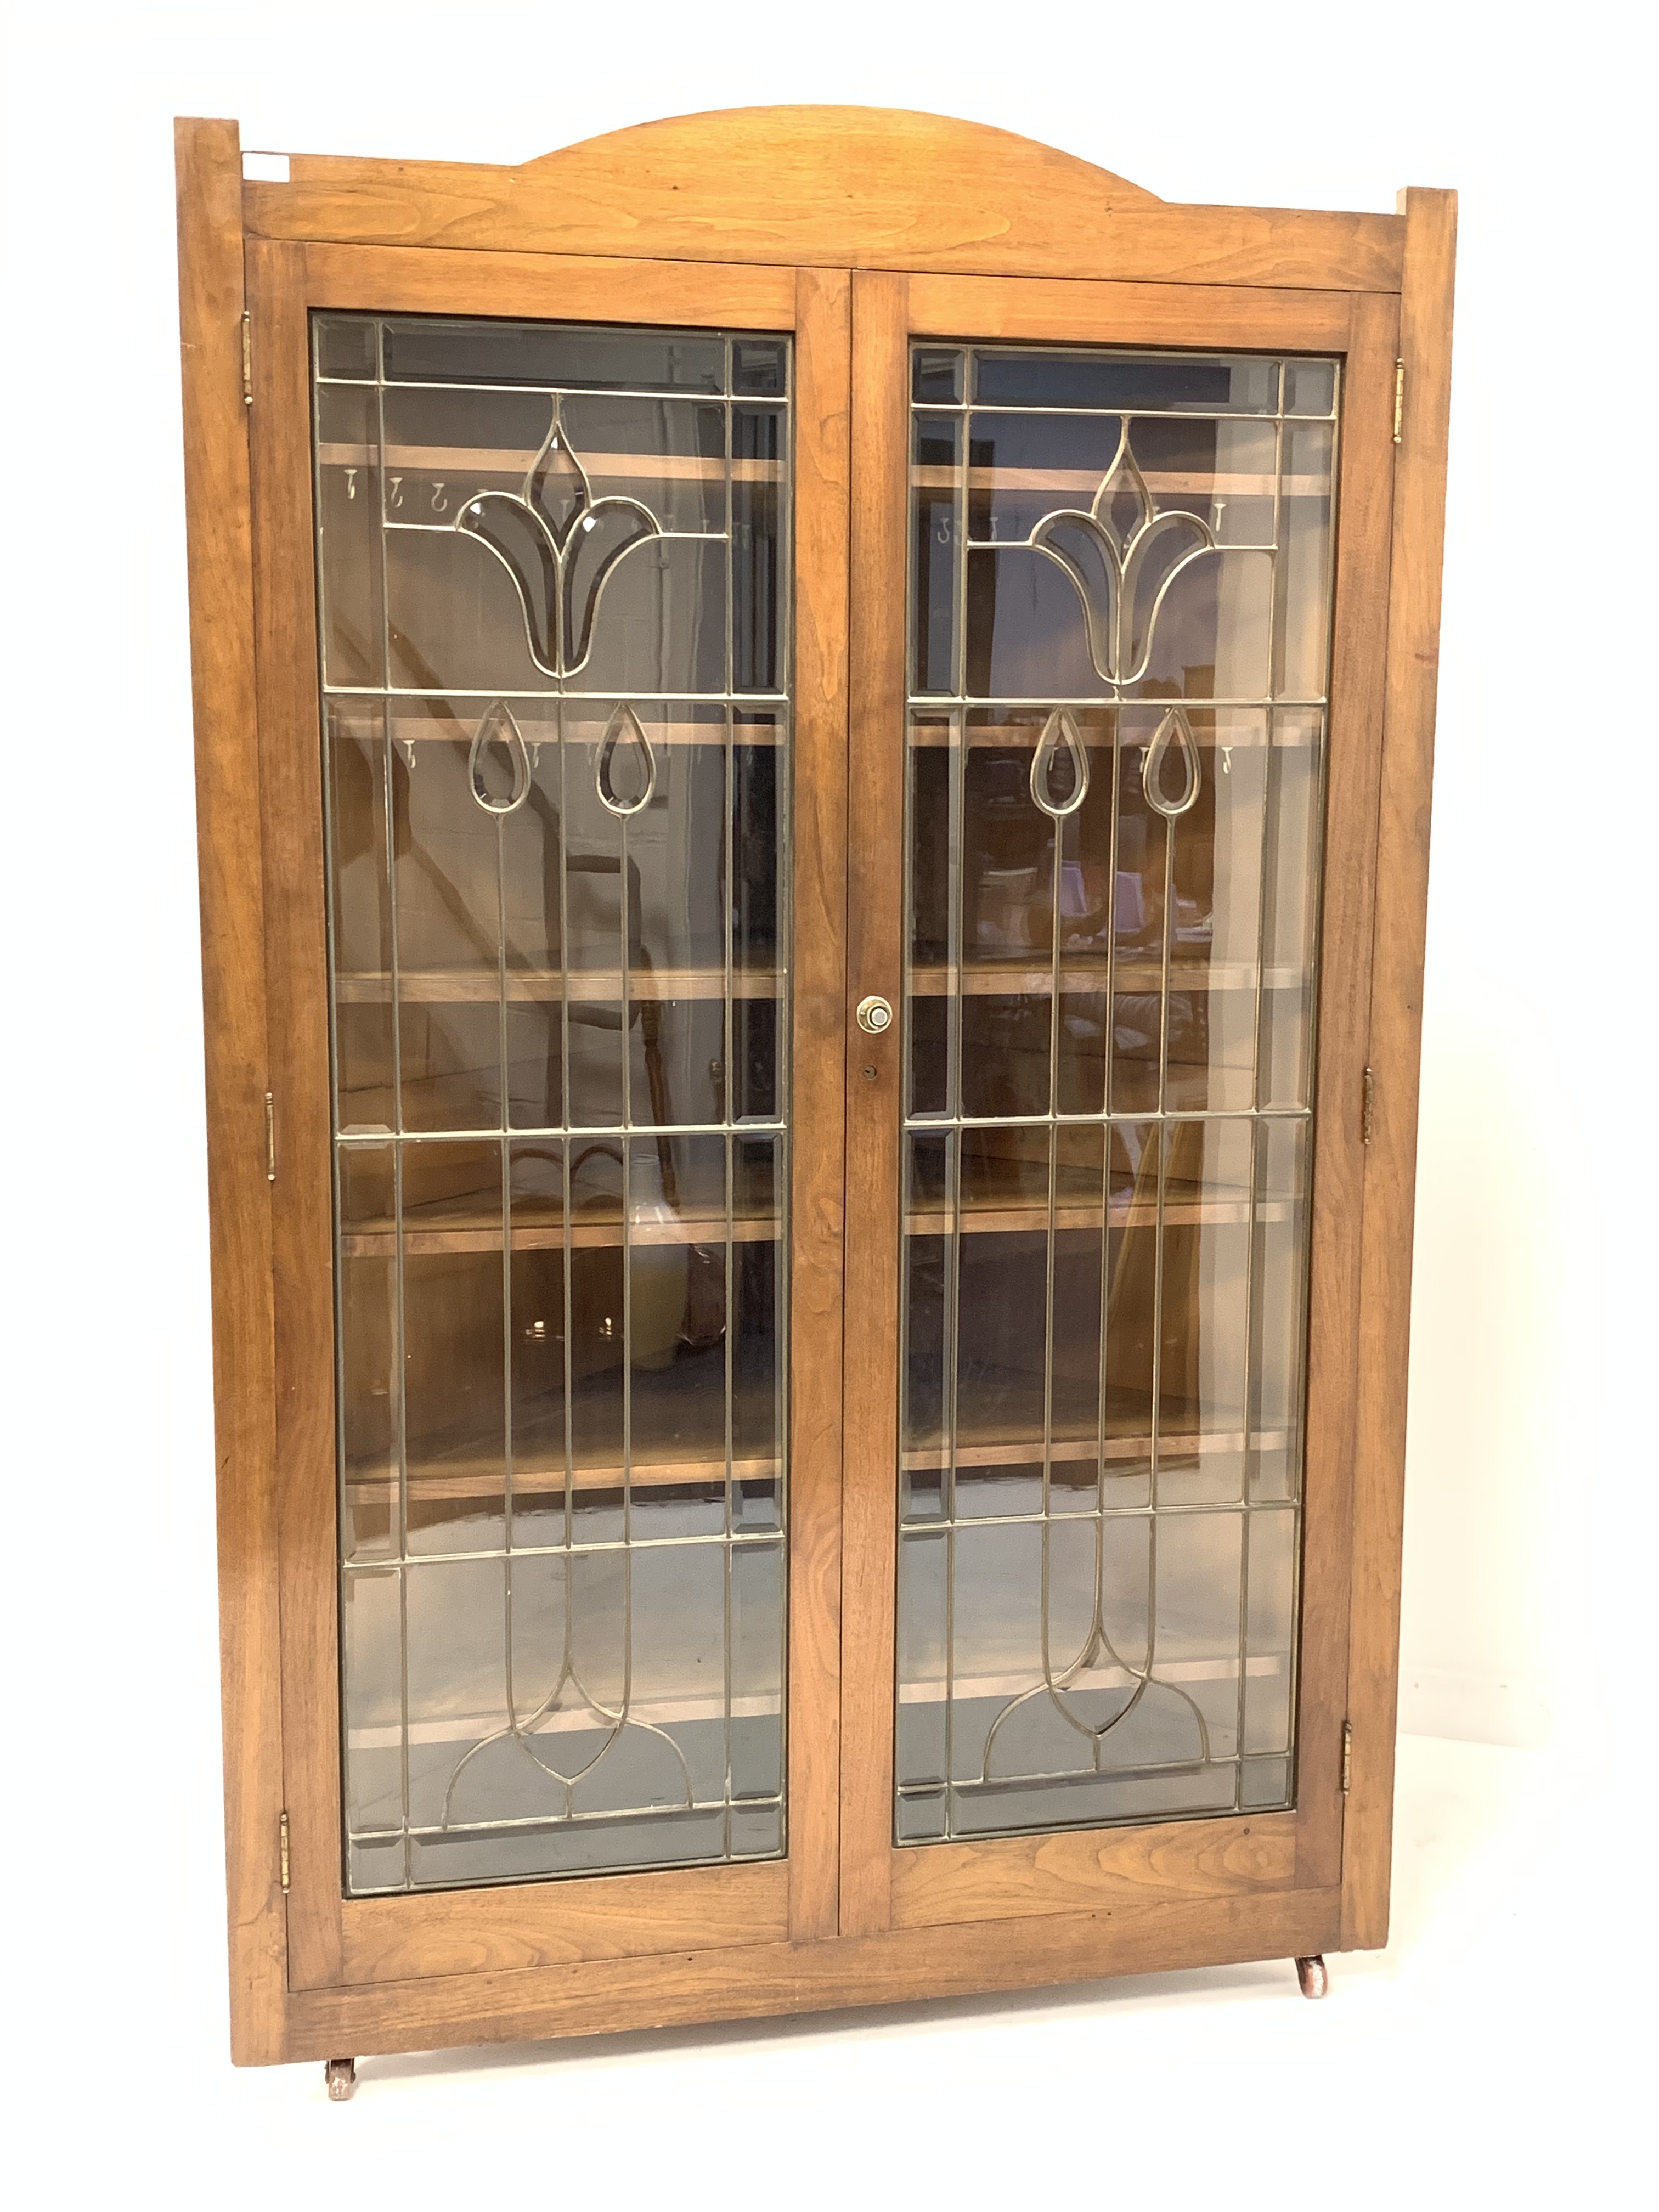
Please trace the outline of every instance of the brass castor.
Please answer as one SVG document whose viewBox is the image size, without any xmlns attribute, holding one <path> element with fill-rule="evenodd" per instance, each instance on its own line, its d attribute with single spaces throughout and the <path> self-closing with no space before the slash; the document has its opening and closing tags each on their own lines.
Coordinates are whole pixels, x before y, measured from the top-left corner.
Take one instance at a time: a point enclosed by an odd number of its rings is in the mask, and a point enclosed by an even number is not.
<svg viewBox="0 0 1659 2212">
<path fill-rule="evenodd" d="M 1302 1996 L 1310 1999 L 1322 1999 L 1328 1994 L 1329 1984 L 1328 1972 L 1322 1955 L 1297 1956 L 1294 1962 Z"/>
<path fill-rule="evenodd" d="M 356 2063 L 354 2057 L 336 2057 L 325 2061 L 325 2074 L 328 2098 L 334 2101 L 345 2101 L 352 2097 L 356 2086 Z"/>
</svg>

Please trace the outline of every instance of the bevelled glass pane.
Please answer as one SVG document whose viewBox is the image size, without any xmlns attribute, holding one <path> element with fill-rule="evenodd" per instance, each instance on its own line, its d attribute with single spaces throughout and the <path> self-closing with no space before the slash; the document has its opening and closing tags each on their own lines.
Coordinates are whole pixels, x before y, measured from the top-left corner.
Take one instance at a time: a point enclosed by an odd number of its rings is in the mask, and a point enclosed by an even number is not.
<svg viewBox="0 0 1659 2212">
<path fill-rule="evenodd" d="M 1335 363 L 1327 362 L 1291 360 L 1285 362 L 1285 414 L 1294 416 L 1329 416 L 1334 410 L 1335 398 Z"/>
<path fill-rule="evenodd" d="M 338 688 L 376 686 L 382 681 L 386 644 L 384 556 L 380 540 L 381 480 L 379 395 L 372 387 L 319 386 L 317 397 L 317 477 L 318 558 L 320 647 L 325 681 Z"/>
<path fill-rule="evenodd" d="M 1319 858 L 1339 369 L 1335 362 L 975 346 L 914 349 L 904 1005 L 905 1102 L 896 1837 L 903 1843 L 1284 1806 L 1291 1790 Z"/>
<path fill-rule="evenodd" d="M 1278 406 L 1279 363 L 1248 356 L 1152 356 L 1079 351 L 981 348 L 974 352 L 973 398 L 980 405 L 1176 412 L 1273 414 Z"/>
<path fill-rule="evenodd" d="M 963 355 L 955 349 L 916 349 L 913 357 L 913 396 L 918 402 L 958 404 L 963 397 Z"/>
<path fill-rule="evenodd" d="M 1280 585 L 1276 608 L 1278 633 L 1274 689 L 1278 696 L 1304 702 L 1323 696 L 1330 615 L 1334 425 L 1327 423 L 1285 423 L 1283 432 L 1283 468 L 1280 484 Z"/>
<path fill-rule="evenodd" d="M 315 418 L 336 1109 L 346 1887 L 355 1894 L 775 1856 L 783 1850 L 787 1224 L 789 342 L 778 337 L 331 315 L 315 321 Z"/>
<path fill-rule="evenodd" d="M 385 375 L 388 382 L 434 382 L 468 386 L 626 388 L 665 392 L 690 391 L 719 393 L 725 390 L 724 340 L 708 332 L 608 329 L 589 325 L 405 318 L 384 323 Z"/>
<path fill-rule="evenodd" d="M 788 347 L 784 339 L 734 339 L 732 343 L 732 390 L 737 393 L 783 397 L 787 390 Z"/>
<path fill-rule="evenodd" d="M 390 748 L 385 739 L 382 703 L 331 702 L 328 788 L 335 1028 L 334 1073 L 337 1121 L 341 1130 L 391 1133 L 398 1123 L 395 1036 L 392 1002 L 393 960 L 387 814 L 390 783 Z"/>
<path fill-rule="evenodd" d="M 319 378 L 376 381 L 378 326 L 372 319 L 364 317 L 318 315 L 313 320 L 316 373 Z"/>
<path fill-rule="evenodd" d="M 1269 762 L 1263 920 L 1263 970 L 1257 1084 L 1260 1104 L 1293 1109 L 1310 1105 L 1316 945 L 1324 733 L 1323 711 L 1282 708 L 1274 712 Z"/>
<path fill-rule="evenodd" d="M 914 690 L 920 693 L 954 690 L 962 531 L 959 496 L 960 416 L 918 415 L 914 423 L 912 555 L 912 634 L 910 647 Z"/>
</svg>

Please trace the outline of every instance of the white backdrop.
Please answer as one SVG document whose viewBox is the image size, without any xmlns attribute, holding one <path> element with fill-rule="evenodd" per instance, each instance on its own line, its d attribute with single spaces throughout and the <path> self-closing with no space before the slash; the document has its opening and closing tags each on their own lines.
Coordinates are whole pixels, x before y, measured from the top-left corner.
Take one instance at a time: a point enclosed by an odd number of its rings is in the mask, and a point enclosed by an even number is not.
<svg viewBox="0 0 1659 2212">
<path fill-rule="evenodd" d="M 1051 141 L 1173 199 L 1388 210 L 1401 184 L 1455 185 L 1462 201 L 1426 1013 L 1410 1429 L 1402 1724 L 1423 1733 L 1510 1745 L 1607 1743 L 1602 1786 L 1622 1796 L 1644 1762 L 1620 1725 L 1652 1512 L 1653 823 L 1651 259 L 1636 88 L 1650 70 L 1621 11 L 1395 0 L 1373 7 L 872 4 L 566 7 L 354 1 L 135 9 L 61 0 L 15 32 L 9 78 L 5 445 L 13 697 L 3 758 L 7 985 L 6 1434 L 13 1781 L 27 1808 L 5 1826 L 36 1890 L 118 1896 L 135 1969 L 208 1939 L 219 1879 L 207 1252 L 170 126 L 174 112 L 239 117 L 244 146 L 504 161 L 655 115 L 762 101 L 854 101 L 954 112 Z"/>
</svg>

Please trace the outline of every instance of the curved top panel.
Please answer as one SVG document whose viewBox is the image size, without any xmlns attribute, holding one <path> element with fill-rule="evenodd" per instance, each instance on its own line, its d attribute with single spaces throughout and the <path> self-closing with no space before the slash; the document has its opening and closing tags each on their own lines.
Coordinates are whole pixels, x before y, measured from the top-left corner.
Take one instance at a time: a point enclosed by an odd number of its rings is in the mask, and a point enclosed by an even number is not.
<svg viewBox="0 0 1659 2212">
<path fill-rule="evenodd" d="M 1075 157 L 992 126 L 900 110 L 803 105 L 718 111 L 629 126 L 506 168 L 295 157 L 290 185 L 320 185 L 373 201 L 420 181 L 426 204 L 414 228 L 397 231 L 405 241 L 453 246 L 500 245 L 501 217 L 517 216 L 526 228 L 512 243 L 570 252 L 642 252 L 715 259 L 731 257 L 847 265 L 927 265 L 983 247 L 1041 260 L 1115 209 L 1160 205 L 1153 194 Z"/>
<path fill-rule="evenodd" d="M 630 126 L 511 167 L 294 155 L 288 184 L 248 183 L 243 194 L 247 232 L 271 239 L 964 273 L 1182 277 L 1193 281 L 1389 288 L 1398 283 L 1397 219 L 1363 215 L 1309 216 L 1249 210 L 1186 210 L 1075 156 L 993 126 L 902 110 L 803 105 L 718 111 Z"/>
<path fill-rule="evenodd" d="M 611 180 L 629 175 L 671 190 L 721 191 L 748 212 L 757 185 L 775 197 L 772 218 L 788 224 L 823 214 L 825 200 L 890 229 L 896 222 L 927 222 L 941 191 L 957 210 L 977 210 L 971 235 L 1001 235 L 1018 227 L 1022 201 L 1040 197 L 1054 211 L 1092 214 L 1116 206 L 1160 204 L 1152 192 L 1072 155 L 994 126 L 921 112 L 853 106 L 799 105 L 711 111 L 632 126 L 541 155 L 526 167 L 576 186 L 590 173 Z"/>
</svg>

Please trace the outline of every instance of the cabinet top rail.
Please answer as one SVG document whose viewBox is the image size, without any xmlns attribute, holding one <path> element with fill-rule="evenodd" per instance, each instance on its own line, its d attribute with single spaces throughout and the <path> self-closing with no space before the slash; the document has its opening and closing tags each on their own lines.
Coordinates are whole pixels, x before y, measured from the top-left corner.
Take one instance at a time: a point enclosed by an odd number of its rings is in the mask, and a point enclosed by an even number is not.
<svg viewBox="0 0 1659 2212">
<path fill-rule="evenodd" d="M 659 120 L 596 137 L 514 166 L 291 155 L 288 181 L 250 180 L 243 186 L 243 222 L 249 236 L 273 240 L 904 270 L 1392 292 L 1401 288 L 1405 222 L 1402 215 L 1178 205 L 1064 151 L 981 124 L 908 111 L 857 106 L 799 106 L 741 108 Z"/>
</svg>

